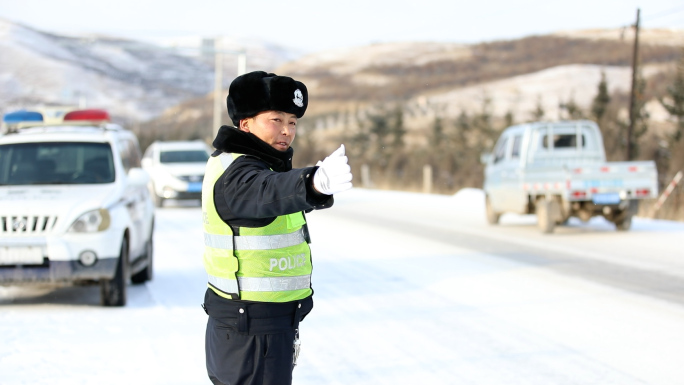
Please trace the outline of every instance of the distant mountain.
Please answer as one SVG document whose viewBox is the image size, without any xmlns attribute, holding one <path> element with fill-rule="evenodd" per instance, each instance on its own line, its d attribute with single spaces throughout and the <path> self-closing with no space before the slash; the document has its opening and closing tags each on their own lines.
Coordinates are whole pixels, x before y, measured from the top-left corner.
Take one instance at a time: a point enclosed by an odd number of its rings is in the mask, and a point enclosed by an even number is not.
<svg viewBox="0 0 684 385">
<path fill-rule="evenodd" d="M 610 91 L 629 90 L 633 34 L 630 30 L 565 31 L 550 35 L 466 45 L 453 43 L 419 42 L 387 43 L 327 51 L 306 55 L 266 42 L 244 38 L 222 38 L 219 45 L 226 53 L 223 62 L 223 93 L 237 73 L 237 52 L 247 53 L 246 70 L 260 69 L 294 77 L 307 83 L 311 100 L 306 117 L 318 127 L 343 127 L 351 118 L 350 114 L 380 105 L 402 104 L 407 113 L 408 125 L 420 126 L 437 113 L 454 117 L 461 111 L 479 111 L 487 98 L 491 101 L 494 114 L 500 116 L 510 112 L 522 120 L 539 102 L 551 118 L 559 117 L 559 105 L 572 100 L 585 109 L 593 97 L 602 72 L 606 74 Z M 156 119 L 160 130 L 172 124 L 181 127 L 210 125 L 213 105 L 210 101 L 214 85 L 214 56 L 201 49 L 213 49 L 214 43 L 197 36 L 167 41 L 160 45 L 103 36 L 62 36 L 41 31 L 0 19 L 0 112 L 43 105 L 82 105 L 107 109 L 121 122 L 141 122 Z M 645 77 L 673 69 L 673 63 L 682 55 L 683 30 L 642 30 L 640 55 Z M 665 118 L 657 111 L 658 103 L 654 101 L 651 118 Z"/>
<path fill-rule="evenodd" d="M 0 18 L 0 114 L 14 109 L 58 105 L 81 106 L 107 109 L 118 121 L 145 121 L 186 100 L 200 97 L 212 92 L 214 85 L 214 59 L 211 53 L 202 55 L 202 38 L 193 38 L 172 42 L 167 47 L 113 37 L 93 36 L 62 36 L 37 30 Z M 247 69 L 256 68 L 270 70 L 292 58 L 293 54 L 281 47 L 256 41 L 226 40 L 221 48 L 227 51 L 242 51 L 247 53 Z M 235 55 L 226 54 L 224 60 L 223 83 L 226 87 L 237 73 Z"/>
<path fill-rule="evenodd" d="M 616 30 L 594 30 L 569 32 L 504 41 L 485 42 L 471 45 L 425 42 L 387 43 L 315 53 L 287 63 L 277 69 L 310 84 L 311 111 L 314 115 L 367 107 L 384 103 L 399 103 L 410 105 L 440 104 L 453 116 L 461 109 L 472 110 L 481 108 L 482 99 L 489 96 L 501 116 L 508 109 L 521 111 L 532 106 L 540 99 L 550 110 L 557 110 L 559 103 L 575 97 L 577 103 L 586 106 L 594 95 L 602 71 L 606 72 L 611 90 L 628 90 L 630 85 L 633 33 Z M 639 63 L 644 66 L 644 75 L 649 76 L 668 68 L 680 57 L 684 31 L 674 30 L 643 30 Z"/>
</svg>

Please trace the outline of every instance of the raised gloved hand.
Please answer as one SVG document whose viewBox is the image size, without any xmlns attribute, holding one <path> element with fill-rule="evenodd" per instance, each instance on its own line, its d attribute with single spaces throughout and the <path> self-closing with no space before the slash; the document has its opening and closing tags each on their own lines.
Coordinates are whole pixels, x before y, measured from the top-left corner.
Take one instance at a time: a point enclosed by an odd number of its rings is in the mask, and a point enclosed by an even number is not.
<svg viewBox="0 0 684 385">
<path fill-rule="evenodd" d="M 342 144 L 340 147 L 322 161 L 317 162 L 318 168 L 313 178 L 313 186 L 319 192 L 328 195 L 332 195 L 336 193 L 351 189 L 352 185 L 351 181 L 352 179 L 351 169 L 348 163 L 348 159 L 345 155 L 345 148 Z"/>
</svg>

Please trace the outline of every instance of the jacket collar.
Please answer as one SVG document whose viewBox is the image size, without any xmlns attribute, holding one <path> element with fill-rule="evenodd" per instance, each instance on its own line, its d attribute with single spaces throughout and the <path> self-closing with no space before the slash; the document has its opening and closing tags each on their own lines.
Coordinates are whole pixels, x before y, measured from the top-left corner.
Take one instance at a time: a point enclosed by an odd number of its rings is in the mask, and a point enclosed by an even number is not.
<svg viewBox="0 0 684 385">
<path fill-rule="evenodd" d="M 232 126 L 225 125 L 220 128 L 216 137 L 213 142 L 213 147 L 222 152 L 237 153 L 254 156 L 267 163 L 270 168 L 278 172 L 288 171 L 292 169 L 292 161 L 293 151 L 292 146 L 283 152 L 277 150 L 251 133 L 244 132 Z"/>
</svg>

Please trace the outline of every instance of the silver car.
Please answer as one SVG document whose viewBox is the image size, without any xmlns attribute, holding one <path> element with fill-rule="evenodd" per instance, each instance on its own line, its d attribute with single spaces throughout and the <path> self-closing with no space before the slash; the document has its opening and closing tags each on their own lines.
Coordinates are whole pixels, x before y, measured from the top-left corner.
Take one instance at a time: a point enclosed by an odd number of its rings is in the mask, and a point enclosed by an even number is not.
<svg viewBox="0 0 684 385">
<path fill-rule="evenodd" d="M 142 162 L 142 167 L 149 173 L 151 180 L 149 187 L 157 207 L 162 207 L 165 201 L 169 199 L 180 200 L 200 200 L 202 184 L 207 160 L 211 154 L 209 148 L 203 141 L 156 141 L 149 146 L 145 152 Z"/>
</svg>

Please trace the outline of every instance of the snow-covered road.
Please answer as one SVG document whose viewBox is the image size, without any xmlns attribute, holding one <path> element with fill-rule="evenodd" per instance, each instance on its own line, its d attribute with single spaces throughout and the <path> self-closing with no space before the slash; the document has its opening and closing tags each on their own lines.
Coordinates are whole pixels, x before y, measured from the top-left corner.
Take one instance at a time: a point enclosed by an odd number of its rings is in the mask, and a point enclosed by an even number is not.
<svg viewBox="0 0 684 385">
<path fill-rule="evenodd" d="M 302 353 L 293 377 L 295 385 L 346 384 L 544 384 L 684 385 L 684 247 L 684 224 L 636 219 L 631 233 L 616 233 L 610 224 L 598 219 L 586 224 L 574 221 L 546 237 L 538 233 L 532 216 L 503 216 L 501 225 L 493 228 L 485 224 L 480 190 L 465 190 L 453 197 L 356 189 L 339 195 L 332 209 L 307 215 L 313 240 L 315 309 L 302 324 Z M 0 288 L 0 385 L 27 384 L 209 384 L 204 368 L 203 340 L 206 317 L 200 306 L 205 288 L 205 275 L 201 265 L 202 237 L 198 206 L 169 206 L 157 211 L 154 281 L 142 286 L 129 286 L 129 305 L 124 308 L 100 308 L 98 287 L 36 288 Z"/>
</svg>

